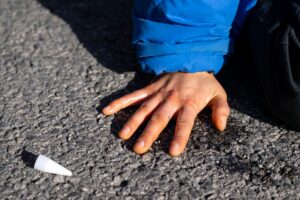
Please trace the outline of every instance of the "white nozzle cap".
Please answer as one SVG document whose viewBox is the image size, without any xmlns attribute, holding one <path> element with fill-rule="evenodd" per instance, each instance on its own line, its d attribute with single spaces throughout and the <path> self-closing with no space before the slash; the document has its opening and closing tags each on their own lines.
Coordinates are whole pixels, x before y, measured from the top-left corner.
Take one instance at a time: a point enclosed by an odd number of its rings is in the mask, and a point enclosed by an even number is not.
<svg viewBox="0 0 300 200">
<path fill-rule="evenodd" d="M 72 174 L 73 173 L 69 170 L 60 165 L 51 159 L 43 155 L 39 155 L 34 165 L 34 168 L 43 172 L 55 174 L 67 176 L 71 176 Z"/>
</svg>

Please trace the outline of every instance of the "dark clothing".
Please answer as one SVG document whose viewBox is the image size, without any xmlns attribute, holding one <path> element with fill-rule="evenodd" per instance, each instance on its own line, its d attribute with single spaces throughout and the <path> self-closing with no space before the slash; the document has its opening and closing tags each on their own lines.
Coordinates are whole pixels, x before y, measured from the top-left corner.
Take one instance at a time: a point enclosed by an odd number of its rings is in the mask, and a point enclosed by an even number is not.
<svg viewBox="0 0 300 200">
<path fill-rule="evenodd" d="M 268 107 L 275 116 L 296 130 L 300 130 L 300 40 L 300 18 L 299 14 L 300 10 L 300 0 L 263 0 L 265 1 L 260 1 L 249 18 L 247 32 L 252 56 L 256 72 L 260 80 L 260 84 L 264 94 Z"/>
</svg>

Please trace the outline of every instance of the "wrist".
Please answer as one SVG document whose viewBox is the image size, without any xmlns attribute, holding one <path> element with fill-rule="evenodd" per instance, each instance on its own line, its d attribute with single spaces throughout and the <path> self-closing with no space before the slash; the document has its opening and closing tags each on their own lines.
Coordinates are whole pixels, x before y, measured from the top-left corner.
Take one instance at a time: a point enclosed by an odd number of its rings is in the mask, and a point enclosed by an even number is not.
<svg viewBox="0 0 300 200">
<path fill-rule="evenodd" d="M 214 76 L 213 72 L 209 71 L 202 71 L 204 72 L 200 72 L 190 73 L 195 75 L 198 76 Z"/>
</svg>

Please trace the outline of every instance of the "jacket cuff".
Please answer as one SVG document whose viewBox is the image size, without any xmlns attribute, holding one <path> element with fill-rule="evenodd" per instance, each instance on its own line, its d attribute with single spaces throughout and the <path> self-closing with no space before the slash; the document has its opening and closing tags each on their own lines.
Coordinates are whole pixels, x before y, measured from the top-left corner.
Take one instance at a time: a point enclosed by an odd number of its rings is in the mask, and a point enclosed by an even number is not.
<svg viewBox="0 0 300 200">
<path fill-rule="evenodd" d="M 171 25 L 152 21 L 136 17 L 134 17 L 135 28 L 134 32 L 133 41 L 137 50 L 137 56 L 142 69 L 144 72 L 159 74 L 169 72 L 189 72 L 191 73 L 205 71 L 210 71 L 217 75 L 224 63 L 224 56 L 227 54 L 229 45 L 229 38 L 227 33 L 229 32 L 230 26 L 219 26 L 206 24 L 200 27 L 187 26 L 181 25 Z"/>
<path fill-rule="evenodd" d="M 225 58 L 223 54 L 212 53 L 206 52 L 207 53 L 189 52 L 184 52 L 184 53 L 151 57 L 140 58 L 139 63 L 143 71 L 149 73 L 153 73 L 157 75 L 164 73 L 171 72 L 187 72 L 192 73 L 204 71 L 209 71 L 217 74 L 223 66 Z"/>
</svg>

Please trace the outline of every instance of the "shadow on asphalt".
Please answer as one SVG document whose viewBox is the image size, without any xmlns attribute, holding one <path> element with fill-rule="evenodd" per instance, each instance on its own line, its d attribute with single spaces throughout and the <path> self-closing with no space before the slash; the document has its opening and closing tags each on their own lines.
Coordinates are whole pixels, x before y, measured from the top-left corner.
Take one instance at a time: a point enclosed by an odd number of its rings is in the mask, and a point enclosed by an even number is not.
<svg viewBox="0 0 300 200">
<path fill-rule="evenodd" d="M 38 2 L 52 13 L 60 18 L 69 24 L 77 38 L 90 53 L 105 67 L 117 73 L 121 73 L 135 71 L 139 71 L 136 62 L 133 49 L 130 42 L 131 34 L 131 20 L 132 0 L 91 0 L 87 1 L 77 0 L 38 0 Z M 264 122 L 274 125 L 281 124 L 272 118 L 265 107 L 259 88 L 258 82 L 251 69 L 251 62 L 245 57 L 241 56 L 239 60 L 234 60 L 221 71 L 217 76 L 224 87 L 228 94 L 230 106 L 236 110 Z M 150 75 L 142 74 L 138 72 L 133 80 L 128 84 L 126 88 L 113 93 L 101 100 L 101 106 L 98 107 L 99 112 L 108 102 L 145 85 L 154 77 Z M 116 136 L 121 127 L 126 121 L 130 113 L 134 109 L 127 109 L 115 115 L 111 127 L 112 133 Z M 170 134 L 163 134 L 161 137 L 161 147 L 163 151 L 167 152 L 168 145 L 166 145 L 170 139 Z M 232 123 L 226 132 L 238 133 L 240 125 Z M 128 149 L 132 148 L 133 142 L 139 134 L 136 134 L 133 138 L 126 142 L 125 144 Z M 202 115 L 210 125 L 210 111 L 205 111 Z M 137 132 L 141 133 L 142 128 Z M 170 131 L 169 127 L 165 132 Z M 213 140 L 213 136 L 209 139 Z M 174 123 L 169 126 L 174 126 Z M 213 131 L 213 126 L 210 127 Z M 220 145 L 225 144 L 221 142 Z"/>
<path fill-rule="evenodd" d="M 65 21 L 71 28 L 78 39 L 83 45 L 97 60 L 100 63 L 105 67 L 118 73 L 122 73 L 130 71 L 136 71 L 137 67 L 135 60 L 134 52 L 130 42 L 131 38 L 131 16 L 132 0 L 72 0 L 37 0 L 41 5 L 47 9 L 53 14 Z"/>
</svg>

